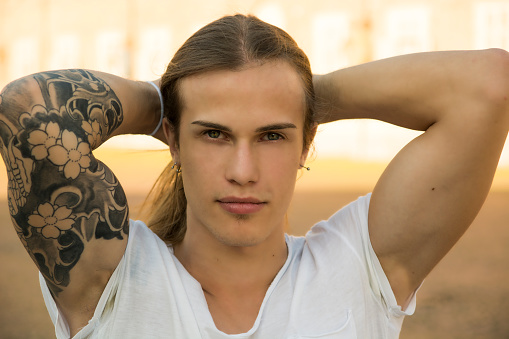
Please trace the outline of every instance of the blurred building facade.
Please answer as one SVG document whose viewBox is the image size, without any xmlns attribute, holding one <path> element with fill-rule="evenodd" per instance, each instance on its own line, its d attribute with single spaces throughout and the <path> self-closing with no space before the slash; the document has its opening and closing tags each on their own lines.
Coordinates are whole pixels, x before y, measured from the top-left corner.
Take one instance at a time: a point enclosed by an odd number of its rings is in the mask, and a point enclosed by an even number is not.
<svg viewBox="0 0 509 339">
<path fill-rule="evenodd" d="M 189 0 L 185 1 L 159 0 L 76 1 L 68 0 L 0 0 L 0 87 L 19 77 L 42 70 L 66 68 L 80 68 L 95 69 L 141 80 L 154 79 L 161 75 L 176 49 L 198 28 L 223 15 L 237 13 L 251 13 L 288 31 L 308 55 L 314 72 L 320 73 L 385 57 L 423 51 L 496 47 L 509 49 L 509 0 L 322 0 L 306 1 L 284 0 Z M 364 121 L 360 122 L 343 122 L 320 132 L 317 142 L 318 153 L 369 159 L 388 159 L 409 140 L 419 134 L 409 131 L 403 131 L 379 122 Z"/>
</svg>

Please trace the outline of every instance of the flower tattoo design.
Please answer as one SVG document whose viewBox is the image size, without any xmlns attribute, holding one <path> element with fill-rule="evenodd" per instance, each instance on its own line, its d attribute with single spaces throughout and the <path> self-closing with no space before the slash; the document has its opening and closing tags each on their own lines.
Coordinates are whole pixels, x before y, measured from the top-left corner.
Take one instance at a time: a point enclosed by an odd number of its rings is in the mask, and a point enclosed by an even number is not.
<svg viewBox="0 0 509 339">
<path fill-rule="evenodd" d="M 60 166 L 64 173 L 64 174 L 67 179 L 76 179 L 79 174 L 89 167 L 91 162 L 90 153 L 90 145 L 79 140 L 75 134 L 65 129 L 62 134 L 62 140 L 61 138 L 62 145 L 57 144 L 48 148 L 48 159 L 55 165 Z"/>
<path fill-rule="evenodd" d="M 31 132 L 27 141 L 34 146 L 32 150 L 32 156 L 37 160 L 41 160 L 49 156 L 48 149 L 56 144 L 58 139 L 60 135 L 60 128 L 57 123 L 53 122 L 47 123 L 47 125 L 40 129 L 35 130 Z"/>
<path fill-rule="evenodd" d="M 38 206 L 37 210 L 33 214 L 28 217 L 28 224 L 33 227 L 39 230 L 44 237 L 56 239 L 65 231 L 70 230 L 75 220 L 71 217 L 72 210 L 64 206 L 53 205 L 50 203 L 45 203 Z"/>
<path fill-rule="evenodd" d="M 83 130 L 87 133 L 87 136 L 88 142 L 92 148 L 98 147 L 101 143 L 102 142 L 101 137 L 101 130 L 99 122 L 97 120 L 93 120 L 91 123 L 86 121 L 82 121 L 82 126 Z"/>
</svg>

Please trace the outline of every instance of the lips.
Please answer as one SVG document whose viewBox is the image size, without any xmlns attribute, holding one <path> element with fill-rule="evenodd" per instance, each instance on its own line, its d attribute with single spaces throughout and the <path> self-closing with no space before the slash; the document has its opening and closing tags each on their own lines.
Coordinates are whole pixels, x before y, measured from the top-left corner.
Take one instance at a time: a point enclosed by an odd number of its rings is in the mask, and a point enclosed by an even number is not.
<svg viewBox="0 0 509 339">
<path fill-rule="evenodd" d="M 218 200 L 218 202 L 223 209 L 228 212 L 234 214 L 250 214 L 258 212 L 265 207 L 266 203 L 255 198 L 251 197 L 225 197 Z"/>
</svg>

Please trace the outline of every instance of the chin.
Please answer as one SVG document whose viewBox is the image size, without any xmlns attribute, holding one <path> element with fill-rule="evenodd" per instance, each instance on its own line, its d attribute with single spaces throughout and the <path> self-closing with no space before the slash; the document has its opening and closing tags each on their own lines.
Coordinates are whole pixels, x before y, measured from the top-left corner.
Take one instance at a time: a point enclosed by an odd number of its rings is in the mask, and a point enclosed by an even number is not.
<svg viewBox="0 0 509 339">
<path fill-rule="evenodd" d="M 250 247 L 258 245 L 264 242 L 270 237 L 270 233 L 266 229 L 267 233 L 262 233 L 260 229 L 250 229 L 252 225 L 249 226 L 244 224 L 245 225 L 235 225 L 237 226 L 225 233 L 224 230 L 211 230 L 213 234 L 217 241 L 224 245 L 234 247 Z M 250 218 L 248 215 L 239 215 L 239 217 L 248 217 L 245 219 L 237 219 L 237 221 L 244 221 Z"/>
<path fill-rule="evenodd" d="M 188 221 L 188 230 L 190 222 L 199 229 L 208 233 L 208 238 L 225 246 L 234 247 L 253 247 L 262 244 L 267 241 L 279 231 L 279 227 L 275 224 L 269 222 L 270 218 L 266 215 L 254 214 L 230 214 L 219 209 L 219 213 L 209 213 L 208 216 L 203 215 L 197 216 L 190 213 Z"/>
<path fill-rule="evenodd" d="M 226 238 L 218 238 L 218 242 L 219 240 L 223 245 L 231 247 L 252 247 L 257 245 L 261 243 L 261 241 L 257 241 L 256 239 L 248 239 L 242 238 L 238 239 Z"/>
</svg>

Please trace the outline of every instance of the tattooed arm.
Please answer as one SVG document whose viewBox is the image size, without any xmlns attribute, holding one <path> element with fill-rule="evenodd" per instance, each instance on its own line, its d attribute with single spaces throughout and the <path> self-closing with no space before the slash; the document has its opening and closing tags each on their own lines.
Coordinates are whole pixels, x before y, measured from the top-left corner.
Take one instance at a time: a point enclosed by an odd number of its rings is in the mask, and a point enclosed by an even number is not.
<svg viewBox="0 0 509 339">
<path fill-rule="evenodd" d="M 90 152 L 111 136 L 130 133 L 150 133 L 156 125 L 159 117 L 159 100 L 157 94 L 149 84 L 131 81 L 107 74 L 82 70 L 66 70 L 40 73 L 11 82 L 0 94 L 0 149 L 8 172 L 8 204 L 14 227 L 22 243 L 44 277 L 59 307 L 64 314 L 71 330 L 71 336 L 90 319 L 106 283 L 122 257 L 126 246 L 129 227 L 127 201 L 121 186 L 111 171 Z"/>
</svg>

